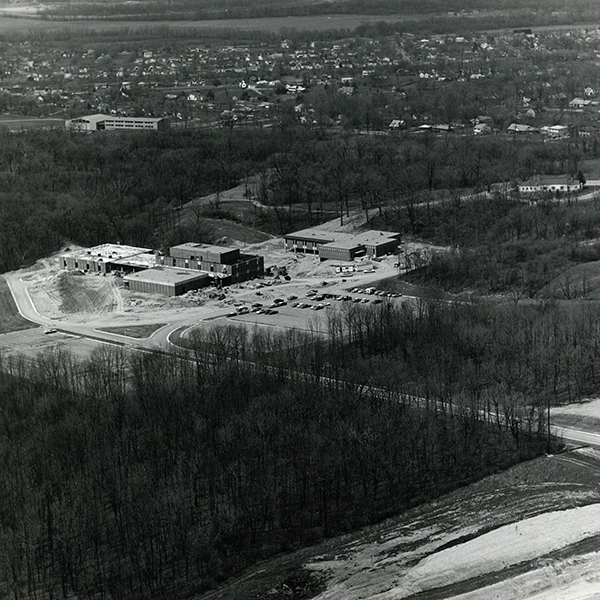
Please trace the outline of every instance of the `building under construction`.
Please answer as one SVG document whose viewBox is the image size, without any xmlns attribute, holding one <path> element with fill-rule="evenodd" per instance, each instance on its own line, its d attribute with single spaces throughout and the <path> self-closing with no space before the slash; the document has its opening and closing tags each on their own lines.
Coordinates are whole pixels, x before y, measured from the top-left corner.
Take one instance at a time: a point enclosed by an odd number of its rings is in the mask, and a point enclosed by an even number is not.
<svg viewBox="0 0 600 600">
<path fill-rule="evenodd" d="M 77 270 L 89 273 L 107 274 L 116 271 L 123 273 L 125 286 L 134 291 L 172 296 L 179 295 L 191 290 L 213 285 L 220 287 L 264 276 L 264 260 L 262 256 L 242 254 L 238 248 L 205 245 L 196 243 L 187 243 L 172 247 L 167 255 L 153 252 L 152 249 L 112 244 L 106 244 L 96 247 L 65 252 L 59 258 L 61 267 L 68 270 Z"/>
</svg>

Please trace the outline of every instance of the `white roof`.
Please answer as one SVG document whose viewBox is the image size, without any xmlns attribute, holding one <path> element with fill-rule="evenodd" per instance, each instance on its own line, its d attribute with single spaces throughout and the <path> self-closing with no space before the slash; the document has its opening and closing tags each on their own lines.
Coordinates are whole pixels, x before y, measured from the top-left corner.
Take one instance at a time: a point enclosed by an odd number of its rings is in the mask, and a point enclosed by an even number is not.
<svg viewBox="0 0 600 600">
<path fill-rule="evenodd" d="M 163 267 L 155 267 L 124 276 L 124 280 L 129 281 L 138 281 L 148 283 L 157 283 L 169 285 L 174 285 L 180 283 L 194 281 L 207 278 L 209 277 L 208 273 L 200 271 L 186 269 Z"/>
<path fill-rule="evenodd" d="M 77 122 L 96 123 L 106 121 L 121 121 L 144 122 L 157 122 L 163 120 L 163 117 L 128 117 L 112 115 L 107 115 L 99 113 L 98 114 L 88 115 L 75 118 L 69 122 Z"/>
<path fill-rule="evenodd" d="M 114 260 L 121 260 L 143 254 L 148 254 L 152 253 L 152 248 L 143 248 L 117 244 L 105 244 L 94 247 L 76 250 L 64 253 L 63 256 L 78 258 L 98 258 Z"/>
</svg>

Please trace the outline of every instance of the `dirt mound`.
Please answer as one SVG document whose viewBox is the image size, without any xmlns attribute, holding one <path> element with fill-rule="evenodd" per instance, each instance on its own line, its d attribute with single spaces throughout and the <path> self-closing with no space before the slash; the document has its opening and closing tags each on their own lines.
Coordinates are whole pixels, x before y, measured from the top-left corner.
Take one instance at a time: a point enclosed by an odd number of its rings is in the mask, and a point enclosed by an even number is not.
<svg viewBox="0 0 600 600">
<path fill-rule="evenodd" d="M 91 313 L 110 312 L 114 311 L 118 304 L 115 295 L 114 283 L 111 278 L 78 276 L 76 272 L 60 272 L 56 278 L 56 283 L 61 299 L 61 310 L 66 314 L 85 312 Z"/>
</svg>

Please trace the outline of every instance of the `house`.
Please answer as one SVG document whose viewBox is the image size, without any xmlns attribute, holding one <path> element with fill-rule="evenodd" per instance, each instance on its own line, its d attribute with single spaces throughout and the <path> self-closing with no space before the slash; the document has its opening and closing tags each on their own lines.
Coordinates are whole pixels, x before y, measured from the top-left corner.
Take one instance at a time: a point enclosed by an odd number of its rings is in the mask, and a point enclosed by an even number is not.
<svg viewBox="0 0 600 600">
<path fill-rule="evenodd" d="M 492 128 L 486 123 L 479 123 L 473 127 L 473 134 L 476 135 L 488 135 L 492 133 Z"/>
<path fill-rule="evenodd" d="M 569 137 L 569 127 L 565 125 L 555 125 L 551 126 L 544 126 L 540 128 L 540 133 L 546 137 L 554 139 L 564 139 Z"/>
<path fill-rule="evenodd" d="M 540 176 L 538 175 L 528 180 L 519 180 L 517 188 L 520 193 L 525 195 L 532 196 L 548 193 L 556 195 L 562 193 L 574 193 L 582 190 L 584 186 L 582 182 L 567 175 L 559 176 Z"/>
<path fill-rule="evenodd" d="M 569 102 L 569 108 L 576 109 L 580 109 L 585 108 L 591 105 L 592 101 L 589 99 L 585 99 L 578 97 L 576 97 Z"/>
<path fill-rule="evenodd" d="M 523 134 L 534 133 L 538 131 L 536 128 L 525 124 L 511 123 L 507 129 L 507 132 L 514 135 Z"/>
<path fill-rule="evenodd" d="M 393 119 L 387 127 L 391 130 L 397 130 L 402 129 L 406 127 L 406 123 L 404 120 L 400 119 Z"/>
</svg>

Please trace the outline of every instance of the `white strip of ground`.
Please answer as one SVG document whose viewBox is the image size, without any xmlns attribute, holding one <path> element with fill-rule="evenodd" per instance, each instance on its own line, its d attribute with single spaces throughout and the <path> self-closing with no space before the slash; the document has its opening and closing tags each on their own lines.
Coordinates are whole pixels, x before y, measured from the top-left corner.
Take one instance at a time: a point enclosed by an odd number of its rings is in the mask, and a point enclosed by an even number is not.
<svg viewBox="0 0 600 600">
<path fill-rule="evenodd" d="M 535 559 L 600 533 L 600 503 L 562 511 L 550 512 L 501 527 L 462 544 L 434 553 L 409 570 L 393 589 L 371 596 L 371 600 L 399 600 L 416 593 L 451 585 L 473 578 L 501 571 L 511 566 Z M 565 567 L 587 573 L 586 578 L 573 581 L 568 577 L 564 585 L 578 585 L 579 592 L 574 588 L 567 596 L 554 593 L 549 579 L 547 587 L 540 582 L 528 590 L 528 595 L 523 595 L 515 589 L 510 594 L 508 585 L 491 586 L 477 593 L 467 594 L 457 597 L 466 600 L 501 598 L 532 598 L 539 600 L 571 599 L 586 600 L 599 597 L 600 589 L 599 557 L 595 555 L 588 555 L 582 563 L 563 561 Z M 498 596 L 492 593 L 495 587 L 501 588 Z M 535 571 L 529 574 L 532 584 Z M 559 561 L 549 567 L 555 569 Z M 511 580 L 516 584 L 518 577 Z M 554 581 L 560 588 L 560 581 Z M 596 595 L 590 596 L 592 589 Z"/>
</svg>

